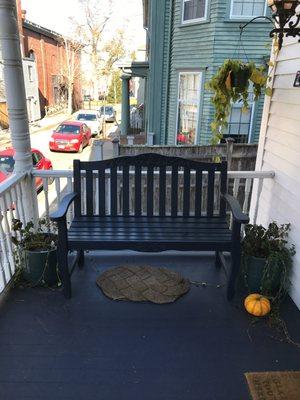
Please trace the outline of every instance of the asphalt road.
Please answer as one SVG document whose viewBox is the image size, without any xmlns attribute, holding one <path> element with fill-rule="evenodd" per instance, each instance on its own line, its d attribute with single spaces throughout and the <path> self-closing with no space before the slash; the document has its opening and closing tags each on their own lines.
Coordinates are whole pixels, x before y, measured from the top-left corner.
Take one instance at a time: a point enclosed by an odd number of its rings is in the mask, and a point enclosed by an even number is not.
<svg viewBox="0 0 300 400">
<path fill-rule="evenodd" d="M 52 152 L 49 149 L 48 143 L 52 133 L 52 130 L 47 129 L 47 130 L 37 132 L 31 135 L 31 144 L 32 148 L 35 148 L 42 152 L 44 156 L 50 159 L 53 165 L 53 169 L 60 170 L 72 169 L 74 159 L 79 159 L 83 161 L 93 160 L 92 153 L 92 146 L 85 147 L 82 153 L 74 153 Z M 112 154 L 112 145 L 110 141 L 104 142 L 104 152 L 105 158 L 109 158 Z M 117 126 L 114 124 L 107 124 L 107 137 L 112 134 L 117 130 Z"/>
<path fill-rule="evenodd" d="M 93 151 L 93 145 L 85 147 L 82 153 L 73 153 L 51 152 L 48 145 L 52 130 L 48 129 L 31 134 L 31 146 L 41 151 L 45 157 L 50 159 L 55 170 L 71 170 L 73 166 L 73 159 L 79 159 L 83 161 L 95 160 L 95 151 Z M 38 195 L 38 205 L 40 217 L 45 215 L 48 205 L 50 212 L 55 210 L 57 206 L 57 191 L 59 191 L 61 199 L 68 191 L 66 179 L 60 179 L 58 184 L 58 180 L 50 185 L 49 184 L 47 198 L 43 189 Z M 114 124 L 107 124 L 106 135 L 108 140 L 104 142 L 104 159 L 111 158 L 113 153 L 110 139 L 118 129 L 118 126 Z"/>
</svg>

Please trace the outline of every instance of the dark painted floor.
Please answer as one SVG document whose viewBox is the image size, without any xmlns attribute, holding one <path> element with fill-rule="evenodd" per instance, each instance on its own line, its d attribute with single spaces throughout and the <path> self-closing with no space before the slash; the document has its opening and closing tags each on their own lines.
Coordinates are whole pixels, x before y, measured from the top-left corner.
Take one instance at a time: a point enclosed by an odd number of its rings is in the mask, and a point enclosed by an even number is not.
<svg viewBox="0 0 300 400">
<path fill-rule="evenodd" d="M 225 281 L 224 272 L 215 270 L 211 255 L 200 256 L 193 253 L 149 255 L 130 253 L 107 253 L 88 255 L 85 270 L 76 272 L 73 278 L 74 294 L 71 300 L 65 301 L 59 292 L 46 289 L 15 289 L 0 311 L 0 400 L 58 400 L 62 399 L 83 400 L 241 400 L 250 398 L 243 374 L 247 371 L 280 370 L 300 370 L 300 350 L 292 345 L 275 340 L 271 337 L 274 333 L 263 324 L 250 328 L 251 319 L 244 311 L 239 300 L 230 305 L 225 298 L 225 289 L 215 287 Z M 191 290 L 185 297 L 170 305 L 137 304 L 111 301 L 104 297 L 95 284 L 96 276 L 109 266 L 116 266 L 124 263 L 144 263 L 174 268 L 190 279 L 210 283 L 206 288 L 193 286 Z M 284 315 L 293 338 L 300 341 L 300 314 L 289 300 L 284 306 Z"/>
</svg>

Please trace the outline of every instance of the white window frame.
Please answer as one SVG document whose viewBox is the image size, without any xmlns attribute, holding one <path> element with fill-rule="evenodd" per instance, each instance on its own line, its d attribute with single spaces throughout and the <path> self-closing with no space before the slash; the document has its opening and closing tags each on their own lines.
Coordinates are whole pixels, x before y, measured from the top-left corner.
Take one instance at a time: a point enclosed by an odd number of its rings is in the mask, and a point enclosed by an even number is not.
<svg viewBox="0 0 300 400">
<path fill-rule="evenodd" d="M 175 145 L 178 146 L 177 139 L 179 124 L 179 105 L 180 83 L 180 77 L 183 75 L 195 75 L 195 74 L 199 75 L 199 92 L 197 100 L 197 106 L 198 110 L 197 111 L 196 128 L 194 144 L 195 145 L 197 144 L 199 131 L 200 114 L 201 104 L 201 99 L 203 83 L 203 72 L 199 70 L 190 70 L 186 71 L 180 71 L 178 75 L 178 89 L 176 107 L 177 107 L 176 116 L 176 122 L 175 141 Z"/>
<path fill-rule="evenodd" d="M 187 25 L 185 24 L 190 24 L 200 22 L 207 21 L 208 8 L 208 4 L 209 0 L 205 0 L 205 9 L 204 16 L 200 18 L 196 18 L 192 19 L 184 20 L 184 7 L 186 2 L 190 0 L 182 0 L 182 24 Z"/>
<path fill-rule="evenodd" d="M 249 108 L 251 107 L 250 121 L 249 125 L 249 129 L 247 141 L 248 144 L 252 142 L 251 141 L 253 134 L 252 130 L 253 130 L 254 115 L 256 102 L 253 100 L 251 101 L 249 101 Z M 233 106 L 234 106 L 234 104 L 233 102 L 231 109 L 230 116 L 229 114 L 228 126 L 229 128 L 230 122 L 230 118 Z M 235 136 L 239 136 L 239 134 L 228 133 L 228 135 L 230 135 L 234 138 Z M 238 105 L 242 110 L 243 106 L 242 104 L 241 104 L 242 105 Z"/>
<path fill-rule="evenodd" d="M 31 83 L 35 81 L 34 73 L 34 69 L 32 65 L 27 65 L 28 69 L 28 79 L 30 83 L 31 81 Z"/>
<path fill-rule="evenodd" d="M 259 15 L 233 15 L 233 8 L 234 0 L 231 0 L 230 3 L 230 19 L 247 19 L 256 17 Z M 263 15 L 265 16 L 267 12 L 267 1 L 265 1 L 265 6 Z"/>
</svg>

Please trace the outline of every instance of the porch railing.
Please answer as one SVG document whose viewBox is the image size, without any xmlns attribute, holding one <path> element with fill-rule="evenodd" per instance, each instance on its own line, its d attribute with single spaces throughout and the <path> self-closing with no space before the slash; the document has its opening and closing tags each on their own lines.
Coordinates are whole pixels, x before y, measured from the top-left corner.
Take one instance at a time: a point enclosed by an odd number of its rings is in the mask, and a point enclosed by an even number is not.
<svg viewBox="0 0 300 400">
<path fill-rule="evenodd" d="M 11 240 L 12 232 L 12 221 L 14 217 L 25 222 L 26 218 L 26 210 L 24 210 L 24 191 L 23 189 L 27 179 L 38 178 L 42 180 L 42 188 L 37 196 L 38 200 L 38 208 L 40 217 L 44 216 L 48 217 L 50 212 L 56 209 L 57 205 L 65 194 L 72 192 L 73 188 L 73 170 L 63 171 L 33 171 L 32 176 L 26 174 L 13 176 L 0 186 L 0 294 L 9 283 L 15 271 L 14 254 L 13 244 Z M 262 172 L 244 171 L 233 171 L 228 173 L 228 187 L 230 192 L 239 199 L 242 208 L 245 213 L 249 212 L 251 198 L 254 180 L 258 180 L 257 199 L 252 199 L 255 203 L 254 217 L 257 213 L 258 202 L 264 179 L 272 179 L 275 173 L 271 171 Z M 118 206 L 120 210 L 122 206 L 122 171 L 118 171 Z M 110 177 L 107 172 L 106 179 L 106 202 L 107 212 L 110 213 Z M 130 177 L 131 193 L 130 204 L 131 210 L 134 211 L 134 171 L 130 171 Z M 97 182 L 97 175 L 95 172 L 93 186 L 95 203 L 94 208 L 96 211 L 98 206 L 97 202 L 99 188 Z M 180 205 L 183 195 L 183 176 L 179 171 L 179 177 L 178 204 Z M 146 171 L 143 171 L 144 180 L 143 189 L 143 196 L 144 202 L 142 210 L 146 210 L 146 195 L 147 191 L 146 176 Z M 159 196 L 158 187 L 159 171 L 155 171 L 154 176 L 154 196 Z M 205 176 L 203 178 L 203 206 L 205 203 L 207 182 Z M 191 172 L 191 199 L 193 198 L 193 192 L 195 189 L 195 177 Z M 171 210 L 170 196 L 166 196 L 166 211 Z M 81 192 L 83 209 L 84 212 L 86 206 L 85 199 L 87 194 Z M 72 220 L 73 210 L 71 207 L 67 216 L 68 224 Z M 215 187 L 215 193 L 218 194 L 219 190 L 219 182 L 216 178 Z M 167 186 L 171 187 L 170 173 L 167 173 Z M 193 213 L 193 201 L 191 200 L 191 213 Z M 217 202 L 214 208 L 218 208 Z M 83 181 L 86 178 L 82 176 Z"/>
</svg>

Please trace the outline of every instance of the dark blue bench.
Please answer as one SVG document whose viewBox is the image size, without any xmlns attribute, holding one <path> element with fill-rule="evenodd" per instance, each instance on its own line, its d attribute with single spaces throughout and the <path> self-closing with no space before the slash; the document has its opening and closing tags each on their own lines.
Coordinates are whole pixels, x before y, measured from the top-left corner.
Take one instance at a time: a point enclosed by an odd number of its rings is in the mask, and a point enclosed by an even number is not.
<svg viewBox="0 0 300 400">
<path fill-rule="evenodd" d="M 136 156 L 116 158 L 97 162 L 86 162 L 74 161 L 74 193 L 68 195 L 63 199 L 56 212 L 50 218 L 58 224 L 58 258 L 64 296 L 71 298 L 71 274 L 76 264 L 84 266 L 84 250 L 118 250 L 125 249 L 146 252 L 156 252 L 169 250 L 190 251 L 216 251 L 216 266 L 219 267 L 225 262 L 221 252 L 231 252 L 231 268 L 228 281 L 227 296 L 229 300 L 233 298 L 235 291 L 235 284 L 241 261 L 241 225 L 249 222 L 248 216 L 242 213 L 239 202 L 227 193 L 227 163 L 204 163 L 176 157 L 170 157 L 154 154 L 144 154 Z M 171 175 L 171 205 L 170 214 L 166 212 L 167 182 L 166 178 L 169 170 Z M 130 171 L 134 171 L 134 207 L 130 208 Z M 183 204 L 179 214 L 179 172 L 183 174 Z M 118 207 L 118 170 L 122 173 L 122 192 L 121 211 Z M 146 171 L 146 209 L 143 213 L 142 198 L 143 186 L 142 171 Z M 68 230 L 66 216 L 69 207 L 74 201 L 74 218 Z M 105 178 L 106 173 L 110 173 L 110 203 L 108 208 Z M 77 251 L 77 257 L 71 269 L 68 265 L 68 251 Z M 155 196 L 154 173 L 159 170 L 159 195 Z M 98 205 L 95 210 L 94 192 L 95 174 L 100 189 L 96 193 L 98 197 Z M 220 191 L 216 200 L 215 185 L 216 174 L 220 174 Z M 226 210 L 229 205 L 233 221 L 231 230 L 228 224 Z M 191 171 L 195 174 L 195 190 L 191 199 Z M 205 191 L 205 207 L 203 207 L 204 185 L 204 175 L 207 180 L 207 191 Z M 82 212 L 82 200 L 86 201 L 86 211 Z M 191 212 L 191 200 L 195 207 Z"/>
</svg>

